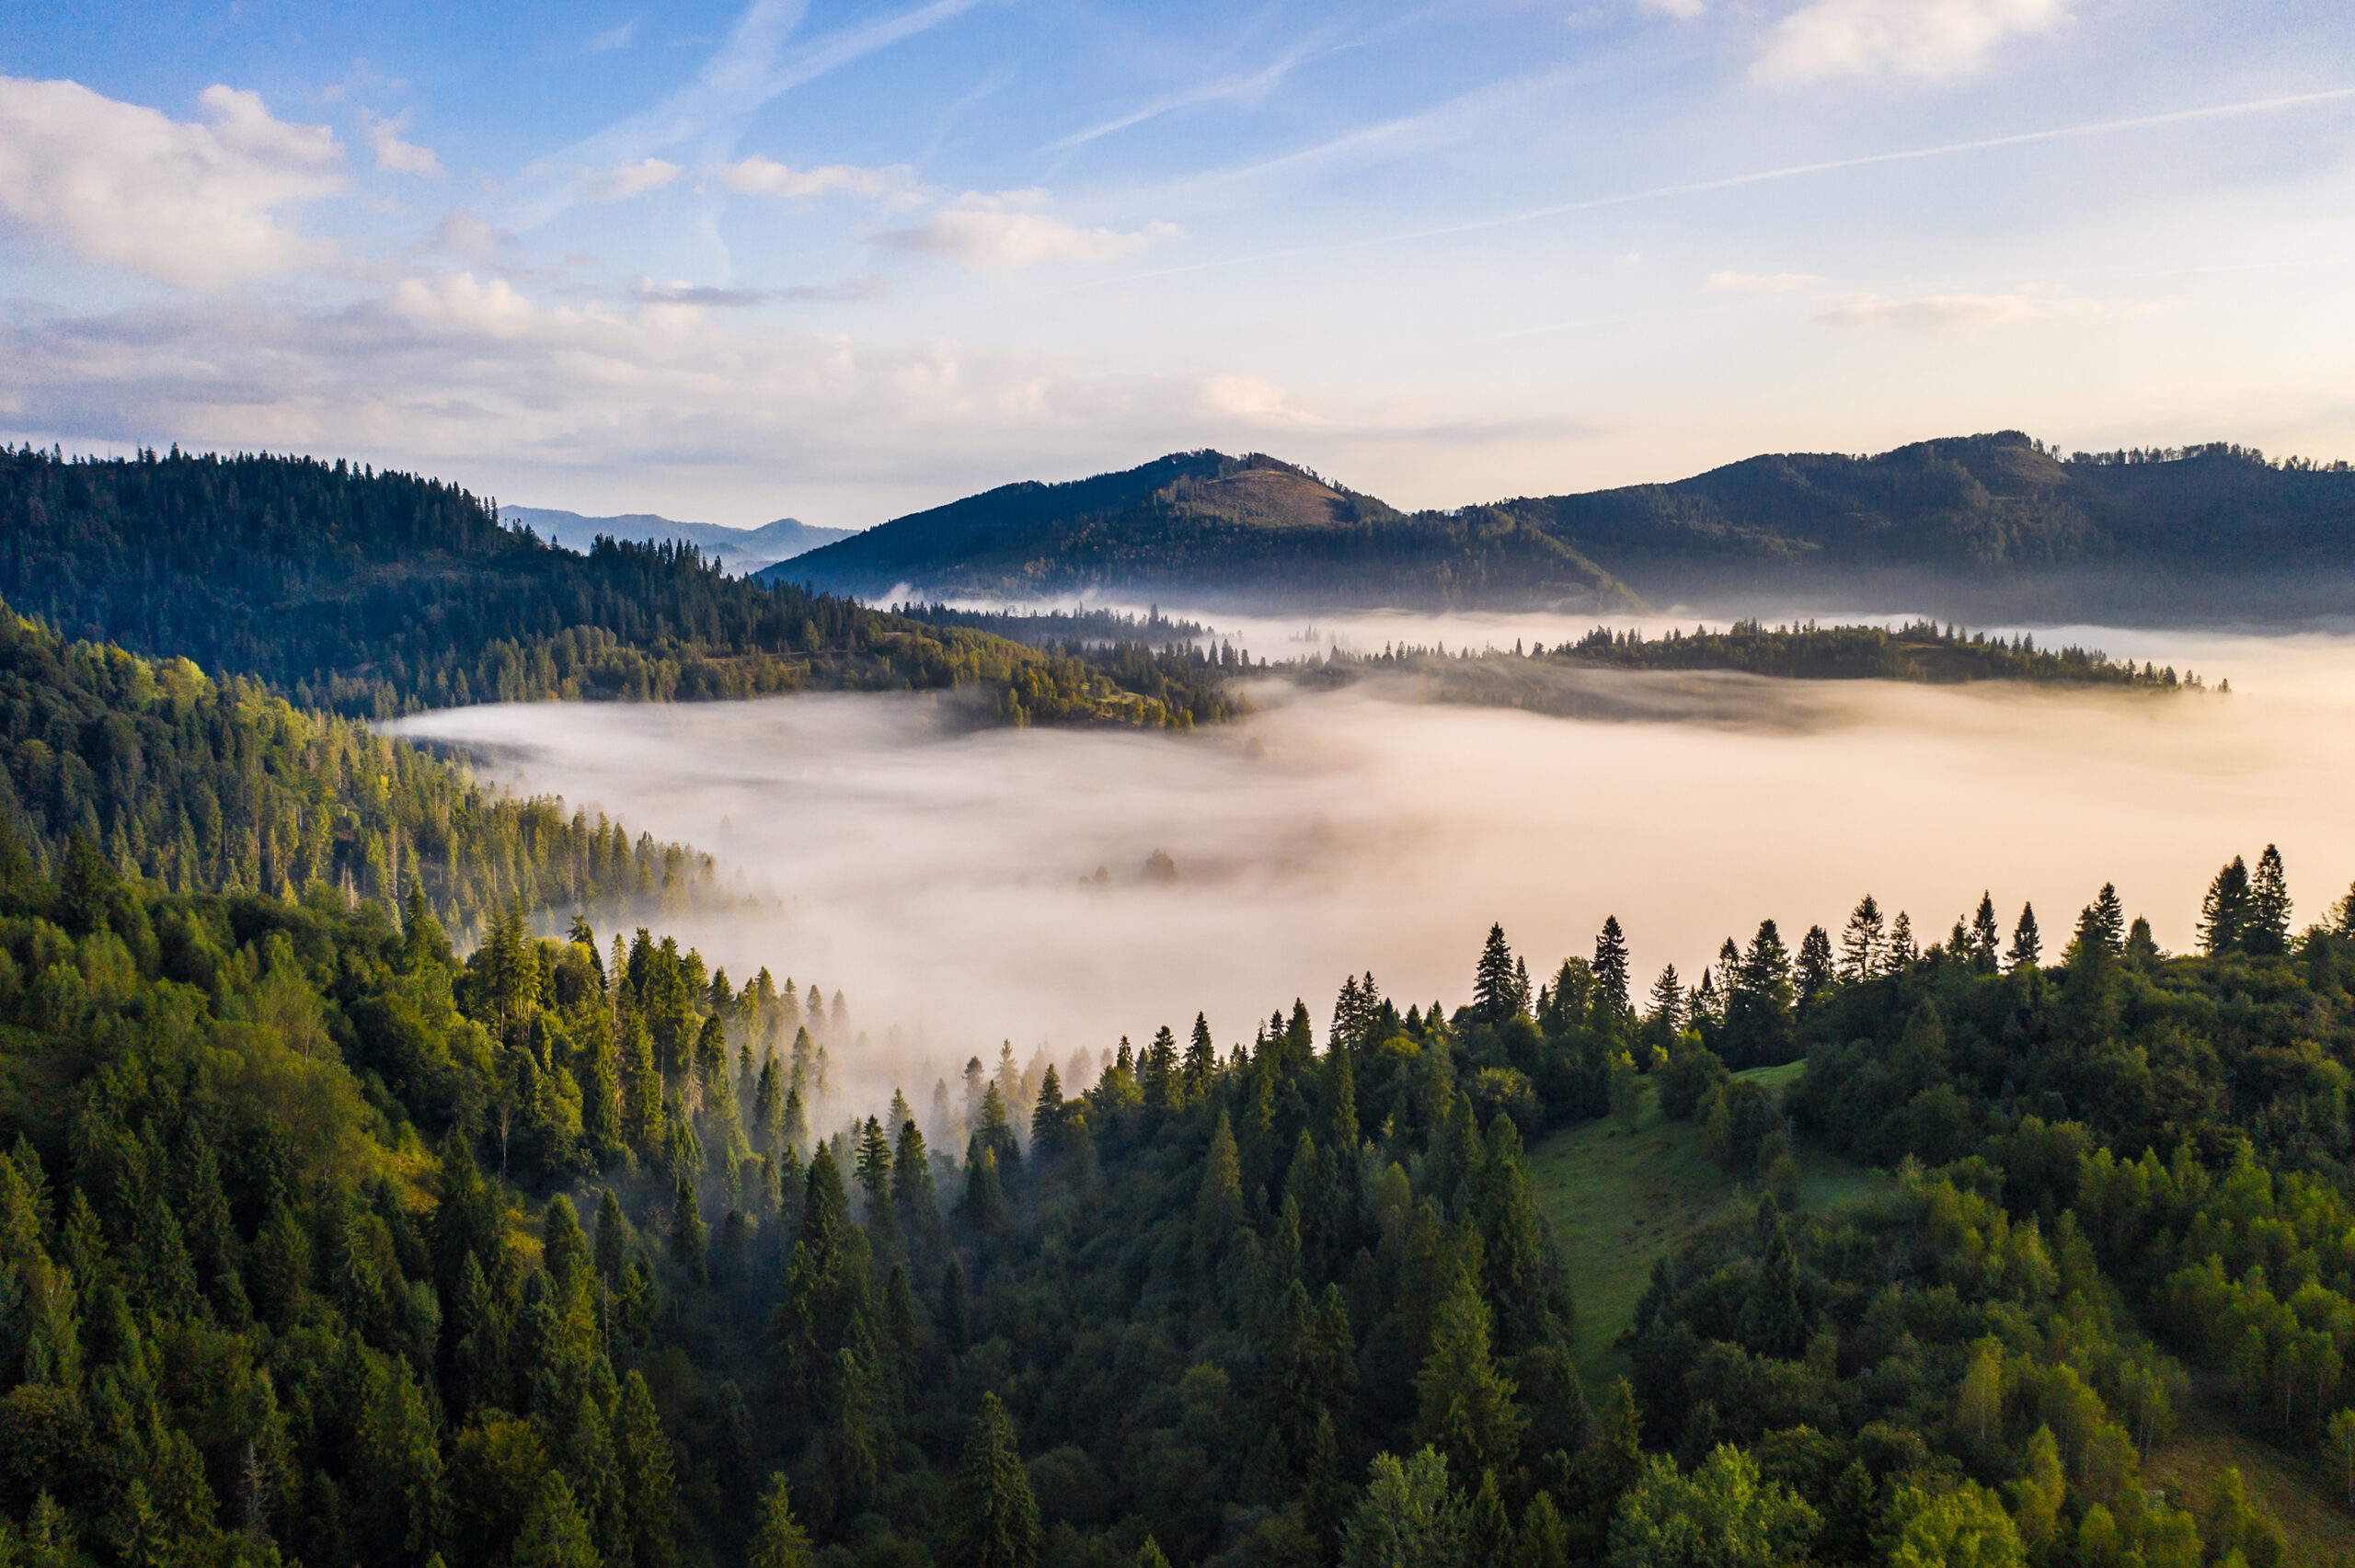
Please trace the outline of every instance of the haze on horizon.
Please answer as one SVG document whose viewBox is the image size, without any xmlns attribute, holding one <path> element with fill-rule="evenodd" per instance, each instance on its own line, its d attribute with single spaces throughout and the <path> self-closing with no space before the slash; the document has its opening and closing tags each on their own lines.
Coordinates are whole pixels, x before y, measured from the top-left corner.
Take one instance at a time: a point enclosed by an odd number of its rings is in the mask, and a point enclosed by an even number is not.
<svg viewBox="0 0 2355 1568">
<path fill-rule="evenodd" d="M 2355 13 L 2306 0 L 2222 7 L 2178 0 L 1601 0 L 1577 5 L 1019 7 L 955 0 L 736 0 L 662 8 L 433 4 L 178 14 L 107 0 L 63 16 L 20 11 L 0 68 L 0 436 L 98 452 L 164 443 L 307 452 L 437 474 L 500 498 L 591 512 L 860 526 L 1008 480 L 1074 477 L 1198 446 L 1276 452 L 1408 508 L 1675 477 L 1763 450 L 1856 451 L 2012 427 L 2074 450 L 2225 440 L 2325 458 L 2354 454 Z"/>
<path fill-rule="evenodd" d="M 770 907 L 660 921 L 741 979 L 759 966 L 844 993 L 879 1054 L 890 1024 L 923 1040 L 911 1058 L 878 1054 L 849 1070 L 902 1076 L 912 1098 L 973 1053 L 1100 1050 L 1206 1013 L 1223 1049 L 1300 996 L 1322 1027 L 1344 977 L 1369 969 L 1397 1003 L 1463 1005 L 1481 937 L 1499 921 L 1539 979 L 1591 945 L 1606 914 L 1622 920 L 1642 982 L 1670 961 L 1694 984 L 1727 936 L 1743 944 L 1771 916 L 1793 949 L 1810 922 L 1835 931 L 1863 892 L 1909 914 L 1924 946 L 1991 890 L 2005 932 L 2031 900 L 2055 962 L 2080 908 L 2109 881 L 2170 951 L 2190 949 L 2200 894 L 2220 864 L 2278 842 L 2288 861 L 2300 925 L 2320 918 L 2355 879 L 2355 830 L 2340 805 L 2355 752 L 2345 635 L 2141 637 L 2111 632 L 2094 639 L 2231 680 L 2231 696 L 1584 672 L 1631 720 L 1574 720 L 1420 702 L 1411 685 L 1367 685 L 1323 696 L 1263 687 L 1256 715 L 1191 734 L 972 727 L 949 699 L 810 694 L 752 704 L 520 705 L 451 709 L 397 721 L 395 733 L 463 746 L 493 781 L 618 814 L 633 828 L 714 850 Z M 1587 624 L 1532 616 L 1411 621 L 1393 615 L 1339 628 L 1350 639 L 1560 641 Z M 1176 862 L 1174 885 L 1143 874 L 1156 849 Z"/>
</svg>

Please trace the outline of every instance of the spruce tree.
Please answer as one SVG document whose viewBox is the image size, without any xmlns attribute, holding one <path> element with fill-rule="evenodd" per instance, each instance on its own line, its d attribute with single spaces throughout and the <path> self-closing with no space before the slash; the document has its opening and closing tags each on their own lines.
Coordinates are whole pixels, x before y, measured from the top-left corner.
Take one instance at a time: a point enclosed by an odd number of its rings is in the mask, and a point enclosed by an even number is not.
<svg viewBox="0 0 2355 1568">
<path fill-rule="evenodd" d="M 1430 1351 L 1415 1379 L 1418 1397 L 1416 1441 L 1437 1449 L 1457 1473 L 1469 1475 L 1491 1469 L 1511 1469 L 1527 1420 L 1514 1401 L 1516 1383 L 1499 1370 L 1490 1352 L 1490 1312 L 1468 1275 L 1459 1271 L 1433 1317 Z"/>
<path fill-rule="evenodd" d="M 1798 1267 L 1784 1218 L 1771 1195 L 1761 1196 L 1757 1219 L 1765 1242 L 1761 1265 L 1741 1310 L 1739 1330 L 1743 1344 L 1758 1355 L 1786 1359 L 1797 1355 L 1805 1345 L 1808 1324 L 1798 1293 Z"/>
<path fill-rule="evenodd" d="M 2243 940 L 2246 950 L 2255 956 L 2279 956 L 2287 951 L 2292 906 L 2281 858 L 2277 847 L 2269 842 L 2262 853 L 2249 888 L 2248 915 Z"/>
<path fill-rule="evenodd" d="M 1036 1568 L 1041 1540 L 1039 1512 L 1016 1442 L 1011 1423 L 994 1392 L 984 1394 L 954 1484 L 948 1533 L 948 1562 L 955 1568 Z"/>
<path fill-rule="evenodd" d="M 2092 907 L 2095 932 L 2109 955 L 2115 956 L 2123 955 L 2127 932 L 2120 901 L 2114 884 L 2105 883 Z"/>
<path fill-rule="evenodd" d="M 1609 1022 L 1626 1018 L 1631 1011 L 1630 975 L 1627 945 L 1616 915 L 1608 915 L 1596 939 L 1591 969 L 1593 982 L 1593 1004 Z"/>
<path fill-rule="evenodd" d="M 1885 938 L 1883 917 L 1876 898 L 1867 892 L 1854 910 L 1845 925 L 1841 941 L 1841 978 L 1855 983 L 1873 978 L 1881 971 Z"/>
<path fill-rule="evenodd" d="M 2212 957 L 2242 950 L 2251 914 L 2249 877 L 2245 862 L 2236 855 L 2212 880 L 2203 900 L 2198 932 L 2204 952 Z"/>
<path fill-rule="evenodd" d="M 1505 927 L 1490 924 L 1488 937 L 1479 950 L 1479 963 L 1472 967 L 1472 1014 L 1493 1030 L 1515 1013 L 1519 987 L 1512 966 L 1512 947 L 1505 942 Z"/>
<path fill-rule="evenodd" d="M 514 1568 L 602 1568 L 602 1562 L 590 1526 L 575 1502 L 572 1490 L 561 1474 L 550 1473 L 542 1480 L 531 1509 L 518 1533 L 510 1560 Z"/>
<path fill-rule="evenodd" d="M 2016 927 L 2007 956 L 2007 967 L 2014 972 L 2034 967 L 2039 959 L 2041 944 L 2032 904 L 2025 904 Z"/>
<path fill-rule="evenodd" d="M 1832 953 L 1828 933 L 1820 925 L 1811 925 L 1803 938 L 1798 954 L 1794 977 L 1798 1008 L 1804 1011 L 1830 988 L 1835 977 Z"/>
<path fill-rule="evenodd" d="M 747 1568 L 811 1568 L 814 1559 L 808 1536 L 792 1513 L 788 1479 L 782 1471 L 773 1472 L 759 1505 L 759 1513 Z"/>
<path fill-rule="evenodd" d="M 633 1368 L 624 1381 L 618 1404 L 615 1442 L 633 1561 L 637 1568 L 667 1568 L 675 1559 L 674 1518 L 676 1506 L 676 1486 L 671 1437 L 663 1431 L 644 1376 Z"/>
<path fill-rule="evenodd" d="M 1982 891 L 1982 897 L 1972 919 L 1970 956 L 1975 968 L 1981 973 L 1993 973 L 1997 966 L 2000 940 L 2000 931 L 1990 891 Z"/>
</svg>

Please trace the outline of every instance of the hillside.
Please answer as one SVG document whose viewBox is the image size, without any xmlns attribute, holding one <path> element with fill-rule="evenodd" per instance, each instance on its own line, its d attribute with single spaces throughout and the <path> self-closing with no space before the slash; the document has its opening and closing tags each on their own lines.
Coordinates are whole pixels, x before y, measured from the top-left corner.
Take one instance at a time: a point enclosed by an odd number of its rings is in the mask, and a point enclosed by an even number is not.
<svg viewBox="0 0 2355 1568">
<path fill-rule="evenodd" d="M 2220 443 L 2165 452 L 2060 454 L 2015 431 L 1911 444 L 1874 457 L 1804 454 L 1759 456 L 1675 483 L 1504 502 L 1498 508 L 1590 555 L 1650 598 L 1704 600 L 1736 608 L 1793 594 L 1902 593 L 1922 609 L 1944 615 L 2305 614 L 2344 610 L 2355 579 L 2355 475 L 2344 464 L 2268 464 L 2258 453 Z"/>
<path fill-rule="evenodd" d="M 1636 602 L 1611 575 L 1540 527 L 1496 508 L 1409 515 L 1262 454 L 1234 458 L 1208 451 L 1172 454 L 1138 468 L 1065 484 L 1018 483 L 890 521 L 760 575 L 874 600 L 902 593 L 1033 599 L 1093 590 L 1207 595 L 1228 603 L 1468 604 L 1566 599 L 1600 610 Z"/>
<path fill-rule="evenodd" d="M 542 538 L 573 551 L 587 553 L 599 536 L 650 544 L 673 541 L 693 545 L 731 575 L 745 575 L 851 535 L 856 531 L 807 524 L 787 517 L 751 529 L 677 521 L 648 513 L 587 516 L 564 509 L 503 505 L 499 508 L 500 520 L 511 527 L 529 527 Z"/>
<path fill-rule="evenodd" d="M 498 522 L 496 507 L 442 481 L 308 458 L 144 452 L 134 459 L 68 461 L 39 450 L 0 448 L 0 597 L 67 635 L 260 681 L 297 704 L 375 719 L 442 705 L 552 697 L 654 700 L 741 697 L 800 689 L 939 690 L 978 685 L 994 695 L 980 708 L 1009 720 L 1190 724 L 1225 712 L 1200 661 L 1159 658 L 1154 697 L 1121 687 L 1080 653 L 1047 653 L 969 628 L 932 627 L 794 586 L 731 579 L 691 545 L 603 540 L 582 556 Z M 1185 692 L 1178 709 L 1158 697 L 1173 680 Z"/>
<path fill-rule="evenodd" d="M 1013 485 L 885 523 L 764 574 L 872 600 L 909 593 L 1030 599 L 1093 590 L 1235 606 L 1600 609 L 1685 602 L 1723 613 L 1760 613 L 1799 601 L 1888 603 L 1951 618 L 2152 619 L 2327 614 L 2355 601 L 2355 476 L 2342 464 L 2269 464 L 2247 450 L 2221 445 L 2162 452 L 2060 456 L 2016 431 L 1913 444 L 1878 455 L 1760 455 L 1682 481 L 1407 514 L 1269 457 L 1193 452 L 1066 485 Z"/>
</svg>

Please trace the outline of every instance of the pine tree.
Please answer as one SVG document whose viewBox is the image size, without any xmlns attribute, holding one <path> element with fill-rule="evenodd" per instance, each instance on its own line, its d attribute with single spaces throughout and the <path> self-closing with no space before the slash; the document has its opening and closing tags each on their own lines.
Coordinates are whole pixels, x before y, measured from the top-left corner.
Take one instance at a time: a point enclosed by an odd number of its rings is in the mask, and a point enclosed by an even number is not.
<svg viewBox="0 0 2355 1568">
<path fill-rule="evenodd" d="M 1970 956 L 1975 968 L 1982 973 L 1993 973 L 1997 966 L 2000 940 L 2000 931 L 1990 891 L 1982 891 L 1982 897 L 1972 918 Z"/>
<path fill-rule="evenodd" d="M 543 1479 L 530 1511 L 517 1535 L 510 1559 L 514 1568 L 602 1568 L 602 1561 L 588 1523 L 578 1507 L 571 1488 L 561 1474 L 550 1473 Z"/>
<path fill-rule="evenodd" d="M 1836 975 L 1829 935 L 1821 925 L 1811 925 L 1803 938 L 1797 960 L 1795 978 L 1798 1004 L 1803 1012 L 1830 988 Z"/>
<path fill-rule="evenodd" d="M 1490 1469 L 1511 1470 L 1527 1418 L 1514 1402 L 1515 1382 L 1499 1372 L 1490 1352 L 1490 1313 L 1469 1276 L 1459 1272 L 1433 1317 L 1430 1351 L 1415 1379 L 1418 1396 L 1417 1441 L 1437 1449 L 1458 1473 L 1471 1475 Z"/>
<path fill-rule="evenodd" d="M 1593 985 L 1592 1005 L 1609 1021 L 1624 1020 L 1631 1011 L 1629 959 L 1626 942 L 1615 915 L 1608 915 L 1596 939 L 1591 969 Z"/>
<path fill-rule="evenodd" d="M 618 1408 L 615 1438 L 634 1568 L 666 1568 L 675 1558 L 673 1525 L 676 1505 L 676 1490 L 671 1438 L 662 1429 L 644 1375 L 633 1368 L 624 1382 Z"/>
<path fill-rule="evenodd" d="M 1671 962 L 1665 966 L 1651 989 L 1648 997 L 1648 1019 L 1666 1040 L 1672 1041 L 1682 1030 L 1685 1022 L 1685 1002 L 1683 982 Z"/>
<path fill-rule="evenodd" d="M 1851 913 L 1841 938 L 1841 977 L 1853 983 L 1870 979 L 1881 971 L 1884 945 L 1883 916 L 1876 898 L 1867 892 Z"/>
<path fill-rule="evenodd" d="M 2123 955 L 2125 945 L 2126 925 L 2121 904 L 2114 884 L 2105 883 L 2091 909 L 2094 915 L 2094 931 L 2108 954 L 2113 956 Z"/>
<path fill-rule="evenodd" d="M 672 1261 L 684 1268 L 696 1280 L 703 1279 L 709 1239 L 694 1185 L 683 1176 L 676 1184 L 672 1219 L 669 1249 Z"/>
<path fill-rule="evenodd" d="M 1217 1054 L 1205 1014 L 1199 1013 L 1194 1022 L 1185 1059 L 1184 1074 L 1189 1103 L 1198 1103 L 1207 1096 L 1216 1074 Z"/>
<path fill-rule="evenodd" d="M 2255 956 L 2278 956 L 2287 951 L 2292 908 L 2281 857 L 2275 844 L 2267 844 L 2250 884 L 2247 921 L 2243 940 L 2246 950 Z"/>
<path fill-rule="evenodd" d="M 2251 914 L 2251 892 L 2246 863 L 2236 855 L 2213 879 L 2204 898 L 2198 931 L 2203 950 L 2211 957 L 2243 950 Z"/>
<path fill-rule="evenodd" d="M 1761 1196 L 1757 1220 L 1765 1241 L 1761 1266 L 1741 1310 L 1739 1330 L 1743 1344 L 1758 1355 L 1778 1358 L 1796 1356 L 1806 1342 L 1808 1324 L 1798 1296 L 1797 1263 L 1783 1217 L 1772 1196 Z"/>
<path fill-rule="evenodd" d="M 1472 969 L 1472 1014 L 1492 1029 L 1514 1015 L 1519 987 L 1512 966 L 1512 947 L 1505 942 L 1505 927 L 1490 924 L 1488 941 L 1480 945 L 1479 961 Z"/>
<path fill-rule="evenodd" d="M 994 1393 L 985 1393 L 954 1484 L 948 1535 L 948 1562 L 955 1568 L 1034 1568 L 1039 1557 L 1041 1535 L 1038 1507 L 1016 1445 L 1012 1425 Z"/>
<path fill-rule="evenodd" d="M 2007 957 L 2007 967 L 2014 972 L 2035 967 L 2040 956 L 2040 941 L 2032 904 L 2024 904 L 2019 920 L 2016 926 Z"/>
<path fill-rule="evenodd" d="M 1224 1253 L 1230 1237 L 1244 1217 L 1239 1156 L 1226 1115 L 1222 1111 L 1216 1122 L 1197 1198 L 1195 1248 L 1197 1261 L 1206 1265 L 1216 1262 Z"/>
<path fill-rule="evenodd" d="M 790 1503 L 790 1487 L 786 1474 L 773 1471 L 759 1505 L 759 1515 L 747 1568 L 811 1568 L 814 1559 L 808 1536 L 794 1516 Z"/>
</svg>

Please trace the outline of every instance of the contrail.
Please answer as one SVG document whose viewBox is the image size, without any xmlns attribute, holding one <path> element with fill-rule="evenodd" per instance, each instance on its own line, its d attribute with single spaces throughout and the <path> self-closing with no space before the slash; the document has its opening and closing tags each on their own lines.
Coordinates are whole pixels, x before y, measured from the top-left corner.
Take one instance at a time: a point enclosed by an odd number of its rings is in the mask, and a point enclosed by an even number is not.
<svg viewBox="0 0 2355 1568">
<path fill-rule="evenodd" d="M 2276 111 L 2355 98 L 2353 86 L 2187 109 L 1810 163 L 1535 207 L 1484 219 L 1138 272 L 1077 285 L 1073 292 L 1274 260 L 1485 231 L 1578 212 L 1849 169 L 2216 119 Z"/>
</svg>

